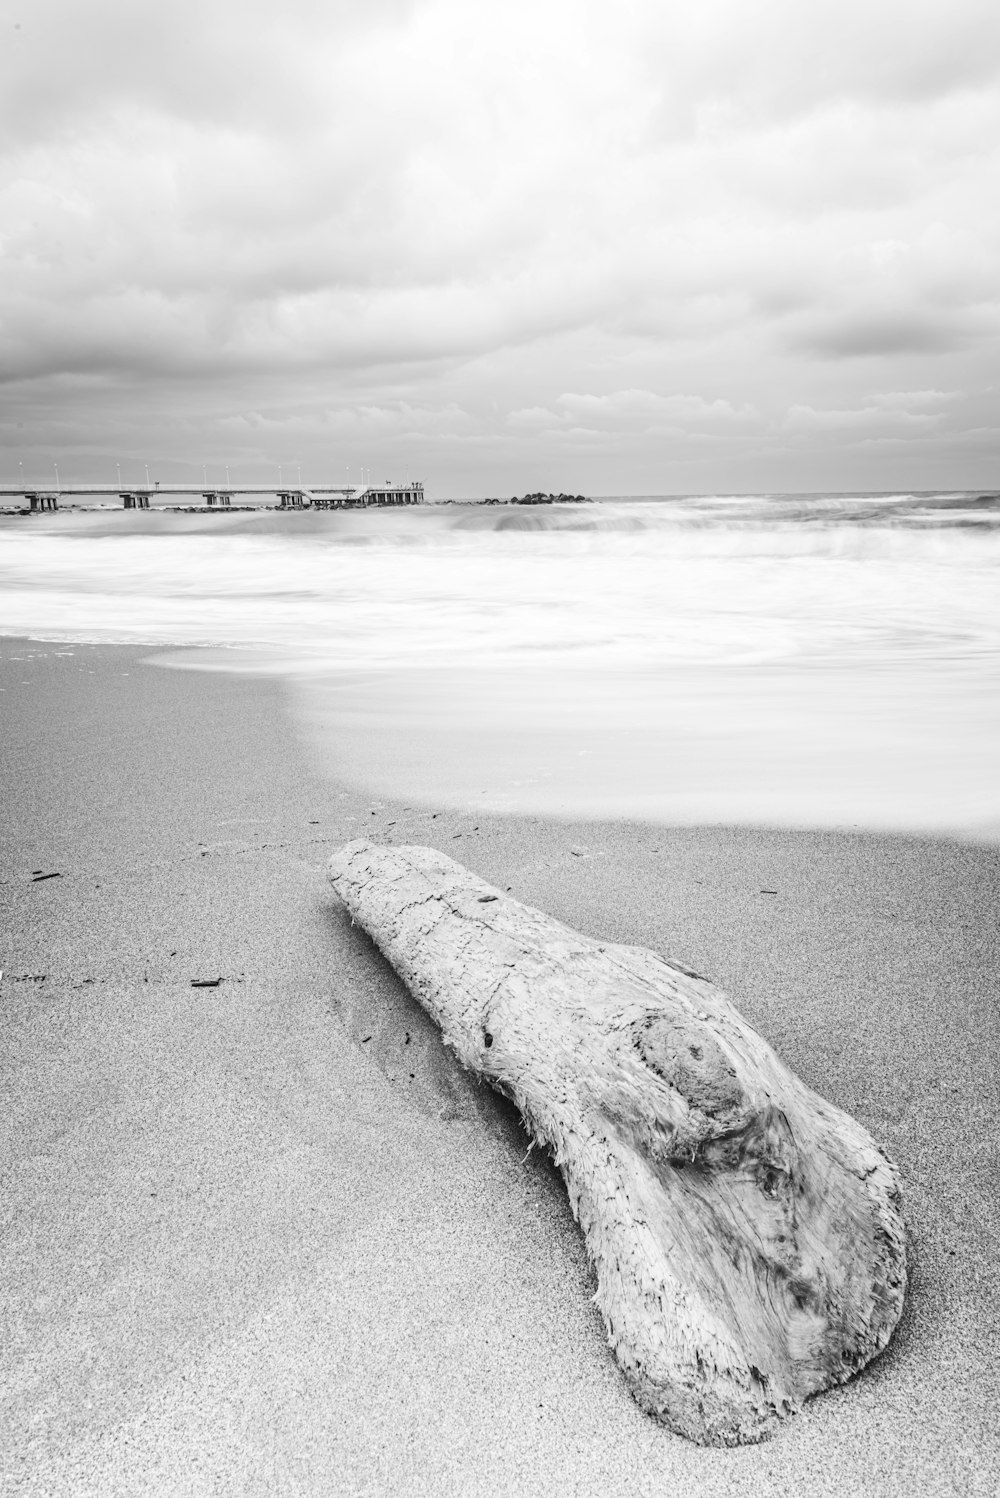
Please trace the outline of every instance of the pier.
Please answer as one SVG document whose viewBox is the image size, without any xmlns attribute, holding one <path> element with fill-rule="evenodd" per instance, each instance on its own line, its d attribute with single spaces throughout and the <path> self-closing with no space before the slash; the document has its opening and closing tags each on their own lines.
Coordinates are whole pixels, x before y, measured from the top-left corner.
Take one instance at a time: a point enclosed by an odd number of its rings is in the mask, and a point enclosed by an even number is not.
<svg viewBox="0 0 1000 1498">
<path fill-rule="evenodd" d="M 0 500 L 15 500 L 17 513 L 28 514 L 57 511 L 61 501 L 74 505 L 111 499 L 119 502 L 123 509 L 149 511 L 152 499 L 177 498 L 181 504 L 159 504 L 157 508 L 190 510 L 193 506 L 183 500 L 201 501 L 205 508 L 215 511 L 232 509 L 234 500 L 274 496 L 275 504 L 236 504 L 235 508 L 292 510 L 317 509 L 355 509 L 373 507 L 415 505 L 425 503 L 424 488 L 421 481 L 408 481 L 402 485 L 393 484 L 285 486 L 252 485 L 244 486 L 171 485 L 158 482 L 153 485 L 136 487 L 85 485 L 62 485 L 57 490 L 26 487 L 0 488 Z"/>
<path fill-rule="evenodd" d="M 407 505 L 424 503 L 423 484 L 416 482 L 401 487 L 390 485 L 369 485 L 356 489 L 315 489 L 298 491 L 306 503 L 316 508 L 350 508 L 389 505 Z"/>
<path fill-rule="evenodd" d="M 360 508 L 382 505 L 407 505 L 424 503 L 423 483 L 411 483 L 401 487 L 389 485 L 369 485 L 357 488 L 334 488 L 318 487 L 289 489 L 276 491 L 279 502 L 278 508 L 285 509 L 314 508 L 318 509 L 341 508 Z"/>
</svg>

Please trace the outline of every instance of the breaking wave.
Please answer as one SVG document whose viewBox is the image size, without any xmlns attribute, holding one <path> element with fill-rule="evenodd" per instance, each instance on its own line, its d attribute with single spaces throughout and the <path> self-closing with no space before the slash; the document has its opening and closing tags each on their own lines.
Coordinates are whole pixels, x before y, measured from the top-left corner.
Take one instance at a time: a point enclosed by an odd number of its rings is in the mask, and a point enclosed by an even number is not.
<svg viewBox="0 0 1000 1498">
<path fill-rule="evenodd" d="M 214 668 L 272 672 L 295 682 L 300 718 L 321 760 L 390 788 L 462 801 L 486 795 L 509 807 L 702 819 L 936 827 L 1000 820 L 993 766 L 1000 752 L 1000 508 L 996 494 L 928 494 L 710 497 L 605 501 L 549 506 L 447 504 L 366 512 L 82 512 L 0 521 L 0 632 L 38 638 L 217 647 L 197 660 Z M 461 764 L 444 751 L 462 742 Z"/>
</svg>

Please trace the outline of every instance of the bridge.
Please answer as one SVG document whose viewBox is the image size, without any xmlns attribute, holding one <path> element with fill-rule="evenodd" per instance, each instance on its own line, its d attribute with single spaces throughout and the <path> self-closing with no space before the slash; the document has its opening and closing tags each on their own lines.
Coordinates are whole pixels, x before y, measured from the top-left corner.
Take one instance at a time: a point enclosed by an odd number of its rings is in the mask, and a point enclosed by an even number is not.
<svg viewBox="0 0 1000 1498">
<path fill-rule="evenodd" d="M 160 500 L 168 496 L 199 500 L 209 509 L 231 509 L 235 498 L 273 495 L 277 503 L 269 505 L 248 505 L 241 508 L 265 508 L 287 510 L 345 508 L 351 509 L 375 506 L 420 504 L 424 502 L 423 484 L 419 481 L 407 481 L 405 485 L 324 486 L 284 486 L 276 488 L 272 485 L 226 486 L 152 484 L 141 486 L 62 485 L 56 488 L 45 486 L 21 486 L 0 489 L 0 500 L 11 498 L 19 501 L 18 513 L 39 513 L 57 511 L 61 501 L 73 504 L 99 501 L 106 498 L 118 499 L 124 509 L 149 510 L 153 499 Z M 190 505 L 157 505 L 157 508 L 191 509 Z"/>
</svg>

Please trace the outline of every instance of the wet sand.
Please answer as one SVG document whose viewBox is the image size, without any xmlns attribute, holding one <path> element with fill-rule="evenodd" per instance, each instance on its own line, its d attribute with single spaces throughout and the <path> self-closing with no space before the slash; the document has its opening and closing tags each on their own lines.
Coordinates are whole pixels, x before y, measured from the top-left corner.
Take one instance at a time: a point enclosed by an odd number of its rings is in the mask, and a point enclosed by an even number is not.
<svg viewBox="0 0 1000 1498">
<path fill-rule="evenodd" d="M 272 681 L 154 668 L 140 649 L 0 642 L 1 800 L 0 1089 L 3 1335 L 0 1339 L 0 1486 L 9 1493 L 839 1494 L 993 1494 L 1000 1479 L 998 1033 L 1000 849 L 885 837 L 545 821 L 410 808 L 322 780 L 304 759 Z M 716 980 L 808 1083 L 857 1116 L 899 1161 L 911 1238 L 911 1292 L 890 1349 L 851 1385 L 816 1399 L 768 1445 L 736 1451 L 702 1451 L 657 1426 L 636 1409 L 605 1345 L 586 1259 L 556 1172 L 527 1145 L 512 1109 L 460 1072 L 390 971 L 334 904 L 322 871 L 330 849 L 361 832 L 385 841 L 433 843 L 523 899 L 590 933 L 660 948 Z"/>
</svg>

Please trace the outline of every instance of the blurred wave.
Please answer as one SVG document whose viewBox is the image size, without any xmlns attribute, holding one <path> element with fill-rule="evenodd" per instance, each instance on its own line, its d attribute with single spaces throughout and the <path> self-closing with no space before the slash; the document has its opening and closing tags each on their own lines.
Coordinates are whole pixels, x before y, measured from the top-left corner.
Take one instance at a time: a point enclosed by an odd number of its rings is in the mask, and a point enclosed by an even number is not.
<svg viewBox="0 0 1000 1498">
<path fill-rule="evenodd" d="M 416 510 L 210 514 L 92 511 L 0 521 L 0 631 L 49 638 L 213 647 L 212 668 L 277 672 L 298 682 L 299 715 L 320 758 L 386 787 L 459 799 L 496 794 L 504 805 L 707 819 L 850 821 L 853 807 L 865 825 L 949 826 L 1000 819 L 991 766 L 999 750 L 997 668 L 1000 657 L 1000 501 L 996 494 L 942 492 L 930 494 L 706 496 L 543 506 L 445 503 Z M 461 740 L 462 765 L 446 751 Z"/>
<path fill-rule="evenodd" d="M 291 665 L 368 669 L 407 660 L 438 664 L 584 655 L 596 661 L 883 660 L 914 652 L 932 656 L 992 654 L 1000 644 L 996 598 L 1000 549 L 1000 510 L 987 509 L 998 524 L 967 525 L 971 496 L 923 496 L 706 499 L 528 508 L 445 505 L 414 511 L 197 516 L 164 513 L 76 514 L 9 523 L 0 531 L 0 627 L 9 632 L 161 643 L 276 647 Z"/>
</svg>

